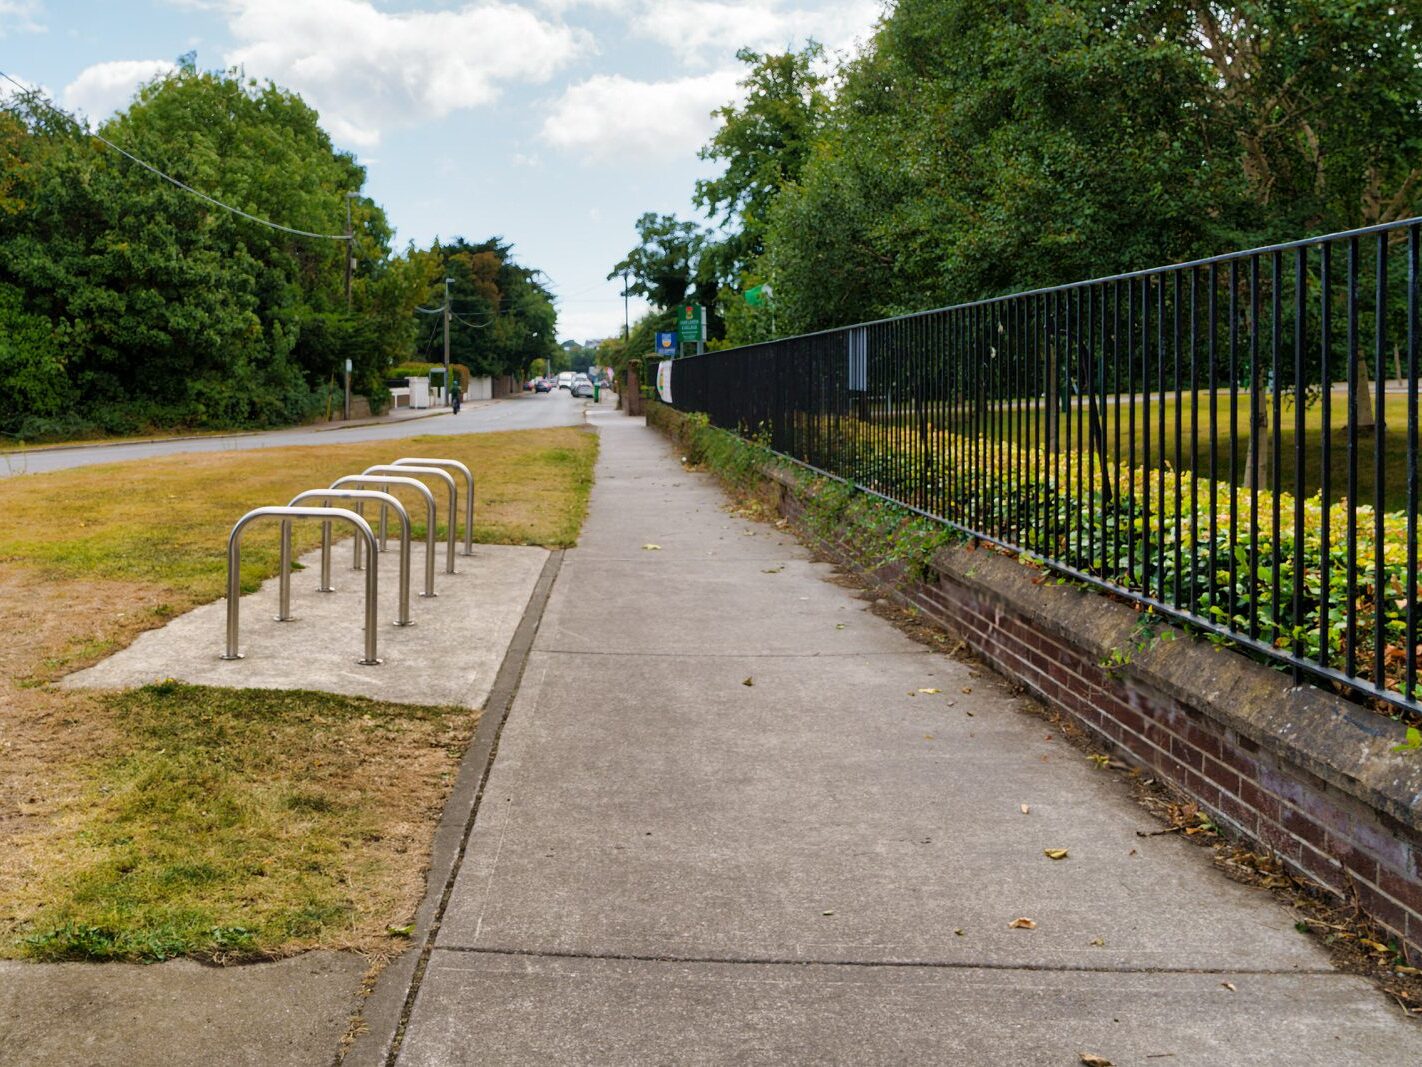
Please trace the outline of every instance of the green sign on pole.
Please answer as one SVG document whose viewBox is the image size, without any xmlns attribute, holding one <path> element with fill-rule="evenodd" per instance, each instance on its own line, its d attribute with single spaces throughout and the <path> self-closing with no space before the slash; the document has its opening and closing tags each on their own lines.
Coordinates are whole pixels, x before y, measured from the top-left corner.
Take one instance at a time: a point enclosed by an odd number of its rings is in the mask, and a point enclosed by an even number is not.
<svg viewBox="0 0 1422 1067">
<path fill-rule="evenodd" d="M 700 305 L 686 304 L 681 307 L 681 313 L 678 320 L 678 338 L 684 342 L 699 342 L 704 340 L 704 310 Z"/>
</svg>

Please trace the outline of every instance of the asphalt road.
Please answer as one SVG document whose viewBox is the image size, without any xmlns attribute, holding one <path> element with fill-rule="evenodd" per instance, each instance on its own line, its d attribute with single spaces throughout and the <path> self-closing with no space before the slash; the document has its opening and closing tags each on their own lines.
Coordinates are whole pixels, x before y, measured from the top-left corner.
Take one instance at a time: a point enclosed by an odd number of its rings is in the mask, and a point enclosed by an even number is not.
<svg viewBox="0 0 1422 1067">
<path fill-rule="evenodd" d="M 528 394 L 503 400 L 465 405 L 460 414 L 339 428 L 306 427 L 257 433 L 178 440 L 161 440 L 0 454 L 0 478 L 22 474 L 44 473 L 81 466 L 128 461 L 183 453 L 243 450 L 301 445 L 324 445 L 345 442 L 393 439 L 435 434 L 460 434 L 581 425 L 587 400 L 574 398 L 564 390 L 546 394 Z"/>
</svg>

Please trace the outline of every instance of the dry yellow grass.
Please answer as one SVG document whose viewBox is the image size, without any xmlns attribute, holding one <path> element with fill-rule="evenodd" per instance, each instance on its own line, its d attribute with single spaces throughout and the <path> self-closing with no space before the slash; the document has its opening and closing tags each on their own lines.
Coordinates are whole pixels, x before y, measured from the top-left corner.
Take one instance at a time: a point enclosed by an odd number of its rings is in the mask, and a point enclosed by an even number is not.
<svg viewBox="0 0 1422 1067">
<path fill-rule="evenodd" d="M 61 691 L 47 684 L 128 644 L 139 632 L 222 594 L 227 531 L 240 514 L 401 454 L 435 454 L 463 460 L 476 472 L 476 539 L 485 542 L 563 545 L 573 542 L 585 511 L 597 441 L 582 429 L 560 429 L 178 457 L 7 479 L 0 484 L 0 626 L 8 636 L 0 651 L 0 848 L 0 955 L 145 958 L 181 952 L 218 958 L 280 954 L 317 944 L 380 950 L 418 901 L 432 828 L 477 714 L 450 708 L 404 711 L 368 702 L 309 694 L 269 696 L 185 687 L 130 695 Z M 242 818 L 215 837 L 204 810 L 183 809 L 182 791 L 251 797 L 231 810 Z M 273 527 L 244 543 L 244 585 L 250 588 L 276 571 Z M 317 849 L 327 860 L 294 876 L 292 863 Z M 315 527 L 297 529 L 298 550 L 315 545 Z M 220 782 L 203 776 L 215 760 L 231 775 Z"/>
</svg>

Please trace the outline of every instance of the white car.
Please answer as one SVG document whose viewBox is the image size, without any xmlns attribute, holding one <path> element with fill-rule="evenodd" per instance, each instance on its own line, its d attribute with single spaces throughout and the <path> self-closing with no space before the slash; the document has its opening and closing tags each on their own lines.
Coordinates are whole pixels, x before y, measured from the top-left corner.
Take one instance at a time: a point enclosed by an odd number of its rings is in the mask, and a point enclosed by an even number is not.
<svg viewBox="0 0 1422 1067">
<path fill-rule="evenodd" d="M 558 387 L 561 389 L 571 389 L 575 378 L 574 372 L 566 371 L 558 374 Z"/>
<path fill-rule="evenodd" d="M 594 388 L 589 378 L 585 375 L 580 374 L 575 377 L 570 389 L 573 397 L 585 397 L 590 398 L 594 396 Z"/>
</svg>

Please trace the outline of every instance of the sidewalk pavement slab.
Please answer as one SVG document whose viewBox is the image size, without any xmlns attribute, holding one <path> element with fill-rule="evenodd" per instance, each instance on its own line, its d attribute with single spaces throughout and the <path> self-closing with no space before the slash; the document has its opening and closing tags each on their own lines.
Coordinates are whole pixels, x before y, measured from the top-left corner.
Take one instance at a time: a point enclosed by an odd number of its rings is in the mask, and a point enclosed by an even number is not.
<svg viewBox="0 0 1422 1067">
<path fill-rule="evenodd" d="M 378 666 L 362 666 L 365 572 L 351 570 L 352 546 L 347 540 L 333 546 L 332 593 L 319 593 L 319 549 L 302 556 L 291 584 L 292 621 L 277 622 L 278 580 L 269 578 L 256 592 L 242 597 L 239 616 L 241 660 L 224 661 L 226 598 L 207 604 L 138 637 L 131 645 L 93 667 L 65 676 L 63 686 L 79 688 L 126 688 L 170 677 L 193 684 L 246 688 L 319 690 L 400 703 L 481 707 L 548 554 L 543 548 L 478 544 L 472 557 L 456 554 L 456 574 L 445 574 L 446 546 L 437 545 L 435 598 L 423 598 L 424 544 L 412 544 L 410 610 L 414 626 L 398 627 L 399 540 L 379 555 Z"/>
<path fill-rule="evenodd" d="M 578 547 L 567 553 L 524 674 L 406 1032 L 400 1062 L 865 1062 L 1076 1063 L 1081 1050 L 1128 1063 L 1170 1053 L 1172 1063 L 1422 1063 L 1422 1035 L 1362 980 L 1340 973 L 1270 897 L 1223 878 L 1203 851 L 1171 836 L 1137 837 L 1154 822 L 989 674 L 918 646 L 874 614 L 780 530 L 734 519 L 709 477 L 685 471 L 663 438 L 634 420 L 597 419 L 603 445 L 588 520 Z M 1048 860 L 1046 848 L 1069 848 L 1067 860 Z"/>
<path fill-rule="evenodd" d="M 356 954 L 321 951 L 269 964 L 215 968 L 184 959 L 155 965 L 65 963 L 43 965 L 0 960 L 0 1062 L 31 1067 L 112 1067 L 169 1067 L 178 1063 L 262 1067 L 329 1063 L 350 1016 L 358 1004 L 360 981 L 369 963 Z"/>
</svg>

